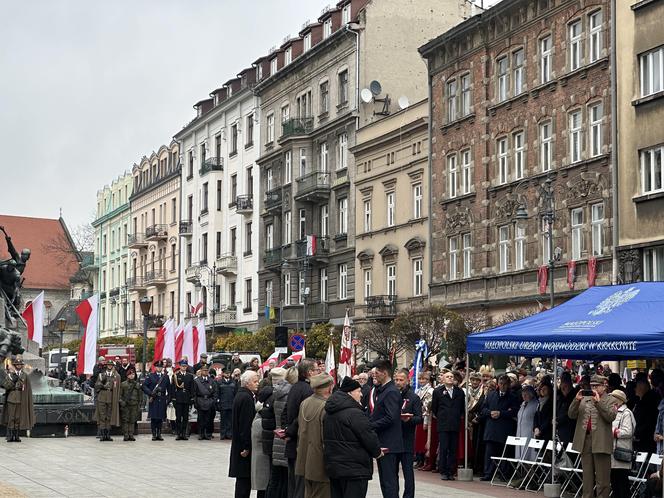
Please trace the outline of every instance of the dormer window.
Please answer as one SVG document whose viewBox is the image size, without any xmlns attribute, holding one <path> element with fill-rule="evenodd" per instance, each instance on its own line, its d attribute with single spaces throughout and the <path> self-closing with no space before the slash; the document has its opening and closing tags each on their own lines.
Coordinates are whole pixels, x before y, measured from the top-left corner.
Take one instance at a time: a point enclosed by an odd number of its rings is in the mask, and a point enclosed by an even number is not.
<svg viewBox="0 0 664 498">
<path fill-rule="evenodd" d="M 259 64 L 256 69 L 257 81 L 258 81 L 262 80 L 263 76 L 262 64 Z"/>
<path fill-rule="evenodd" d="M 291 63 L 292 61 L 292 47 L 288 47 L 285 52 L 285 60 L 284 64 L 286 65 Z"/>
<path fill-rule="evenodd" d="M 312 38 L 311 31 L 304 36 L 303 49 L 304 53 L 305 52 L 311 49 L 311 44 Z"/>
<path fill-rule="evenodd" d="M 233 90 L 232 85 L 229 85 L 227 88 L 227 98 L 230 98 L 232 96 Z"/>
<path fill-rule="evenodd" d="M 274 75 L 277 71 L 277 59 L 275 56 L 270 62 L 270 75 Z"/>
<path fill-rule="evenodd" d="M 329 18 L 328 19 L 324 21 L 323 28 L 323 38 L 328 38 L 332 33 L 332 20 L 333 19 Z"/>
<path fill-rule="evenodd" d="M 351 6 L 352 5 L 348 4 L 342 8 L 342 22 L 344 25 L 350 23 L 351 19 Z"/>
</svg>

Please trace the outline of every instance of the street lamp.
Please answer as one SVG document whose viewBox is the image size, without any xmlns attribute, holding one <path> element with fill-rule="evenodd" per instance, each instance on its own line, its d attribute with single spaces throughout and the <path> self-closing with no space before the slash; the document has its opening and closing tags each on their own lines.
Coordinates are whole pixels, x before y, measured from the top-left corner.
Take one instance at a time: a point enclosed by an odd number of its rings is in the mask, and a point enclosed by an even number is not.
<svg viewBox="0 0 664 498">
<path fill-rule="evenodd" d="M 212 335 L 214 336 L 216 331 L 215 326 L 215 312 L 218 311 L 217 306 L 217 297 L 221 297 L 216 295 L 216 278 L 217 272 L 216 261 L 212 267 L 205 265 L 199 265 L 199 274 L 202 269 L 207 273 L 208 280 L 207 278 L 208 285 L 204 285 L 199 277 L 198 282 L 194 285 L 197 287 L 205 287 L 211 289 L 212 299 L 212 315 L 211 319 L 212 323 Z M 207 297 L 206 300 L 204 313 L 207 313 Z"/>
<path fill-rule="evenodd" d="M 142 369 L 144 375 L 146 373 L 147 351 L 148 329 L 148 323 L 152 304 L 152 300 L 145 296 L 139 300 L 141 312 L 143 316 L 144 320 L 143 327 L 143 362 Z"/>
<path fill-rule="evenodd" d="M 64 338 L 64 333 L 66 326 L 66 322 L 67 322 L 66 318 L 62 317 L 57 320 L 57 326 L 60 333 L 60 357 L 59 355 L 60 361 L 60 366 L 61 376 L 65 377 L 64 376 L 62 370 L 63 370 L 62 361 L 63 346 Z M 62 381 L 62 389 L 65 389 L 64 381 Z"/>
</svg>

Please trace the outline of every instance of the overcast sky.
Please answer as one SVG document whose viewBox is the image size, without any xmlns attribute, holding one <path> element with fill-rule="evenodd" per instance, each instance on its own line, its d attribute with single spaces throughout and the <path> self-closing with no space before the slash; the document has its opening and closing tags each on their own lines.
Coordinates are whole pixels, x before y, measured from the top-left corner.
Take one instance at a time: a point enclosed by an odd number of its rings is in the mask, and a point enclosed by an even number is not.
<svg viewBox="0 0 664 498">
<path fill-rule="evenodd" d="M 0 135 L 2 184 L 5 188 L 0 195 L 0 213 L 51 218 L 57 218 L 61 207 L 68 226 L 73 227 L 92 220 L 97 190 L 164 143 L 168 143 L 176 132 L 194 117 L 192 105 L 277 45 L 289 34 L 295 35 L 307 19 L 315 19 L 330 1 L 324 0 L 0 0 Z"/>
</svg>

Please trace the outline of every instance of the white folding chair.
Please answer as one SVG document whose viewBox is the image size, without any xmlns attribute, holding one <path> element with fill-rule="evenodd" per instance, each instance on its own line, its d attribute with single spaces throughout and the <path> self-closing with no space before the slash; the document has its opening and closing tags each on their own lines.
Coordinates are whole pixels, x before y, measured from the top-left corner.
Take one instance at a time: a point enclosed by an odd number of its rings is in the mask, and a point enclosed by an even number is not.
<svg viewBox="0 0 664 498">
<path fill-rule="evenodd" d="M 564 464 L 556 468 L 563 474 L 563 481 L 561 485 L 561 496 L 564 496 L 568 491 L 572 492 L 575 498 L 580 493 L 582 485 L 582 475 L 583 471 L 580 467 L 581 463 L 581 457 L 580 452 L 575 451 L 573 448 L 573 443 L 568 443 L 565 453 L 568 458 L 568 464 Z"/>
<path fill-rule="evenodd" d="M 514 472 L 516 467 L 521 459 L 520 458 L 508 457 L 505 456 L 508 449 L 514 449 L 519 447 L 523 448 L 527 445 L 528 438 L 524 437 L 508 436 L 502 453 L 500 457 L 491 457 L 496 467 L 490 484 L 495 485 L 506 486 Z M 501 468 L 504 465 L 509 466 L 511 473 L 509 478 Z M 498 484 L 495 482 L 497 477 L 502 480 L 505 484 Z"/>
<path fill-rule="evenodd" d="M 557 443 L 555 447 L 555 453 L 554 448 L 553 441 L 548 441 L 545 450 L 542 452 L 538 462 L 532 467 L 531 477 L 526 483 L 524 489 L 535 492 L 539 492 L 550 478 L 552 466 L 550 462 L 545 461 L 547 453 L 551 451 L 551 461 L 555 461 L 555 456 L 562 448 L 562 443 Z M 535 490 L 530 486 L 533 481 L 537 486 Z"/>
<path fill-rule="evenodd" d="M 512 476 L 507 484 L 508 487 L 512 487 L 513 480 L 518 476 L 519 471 L 525 472 L 517 488 L 527 481 L 530 475 L 533 466 L 537 464 L 541 456 L 546 441 L 532 438 L 528 442 L 526 448 L 524 448 L 522 458 L 518 463 Z"/>
<path fill-rule="evenodd" d="M 644 452 L 640 452 L 636 454 L 635 462 L 638 466 L 636 476 L 628 476 L 631 483 L 631 498 L 635 498 L 640 492 L 642 487 L 646 484 L 650 470 L 654 465 L 655 471 L 662 463 L 662 455 L 653 454 L 652 453 L 648 459 L 648 453 Z"/>
</svg>

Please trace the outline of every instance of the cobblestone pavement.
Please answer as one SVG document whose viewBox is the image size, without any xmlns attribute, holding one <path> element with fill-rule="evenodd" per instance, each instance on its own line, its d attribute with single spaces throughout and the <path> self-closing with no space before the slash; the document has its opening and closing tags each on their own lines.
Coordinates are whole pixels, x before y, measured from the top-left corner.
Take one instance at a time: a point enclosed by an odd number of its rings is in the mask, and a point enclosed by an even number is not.
<svg viewBox="0 0 664 498">
<path fill-rule="evenodd" d="M 3 456 L 0 460 L 0 497 L 122 497 L 187 496 L 191 495 L 233 497 L 234 480 L 227 477 L 230 441 L 198 441 L 195 437 L 187 441 L 176 441 L 166 434 L 164 442 L 152 442 L 149 436 L 140 435 L 134 443 L 122 442 L 122 437 L 114 437 L 115 441 L 102 443 L 93 437 L 47 438 L 23 438 L 21 444 L 11 444 L 0 441 Z M 416 498 L 458 497 L 471 498 L 492 497 L 501 498 L 532 497 L 533 494 L 489 486 L 485 483 L 442 483 L 436 474 L 416 472 Z M 379 498 L 381 495 L 377 478 L 370 482 L 368 498 Z"/>
</svg>

